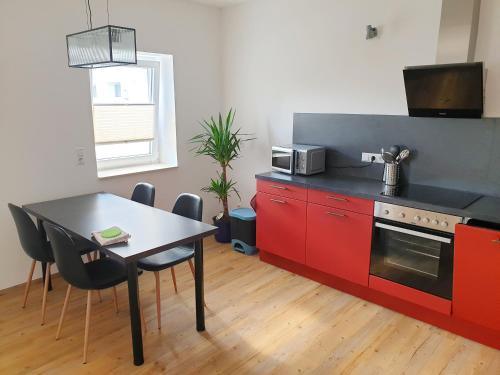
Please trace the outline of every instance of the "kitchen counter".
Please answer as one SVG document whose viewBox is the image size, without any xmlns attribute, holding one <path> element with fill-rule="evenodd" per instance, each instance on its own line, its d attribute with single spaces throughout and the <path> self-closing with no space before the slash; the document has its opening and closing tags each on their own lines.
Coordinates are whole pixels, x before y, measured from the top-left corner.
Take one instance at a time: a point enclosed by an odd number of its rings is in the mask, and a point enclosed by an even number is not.
<svg viewBox="0 0 500 375">
<path fill-rule="evenodd" d="M 302 176 L 290 175 L 273 172 L 268 172 L 255 175 L 257 179 L 286 183 L 308 188 L 334 192 L 342 194 L 410 207 L 438 212 L 453 215 L 466 217 L 490 222 L 500 224 L 500 198 L 485 196 L 471 194 L 473 202 L 464 208 L 458 208 L 437 203 L 430 204 L 425 202 L 433 201 L 430 199 L 409 199 L 405 197 L 381 195 L 384 187 L 382 182 L 378 180 L 340 175 L 322 174 L 310 176 Z M 410 185 L 406 188 L 418 187 L 425 193 L 425 186 L 417 185 Z"/>
<path fill-rule="evenodd" d="M 493 197 L 489 196 L 484 196 L 463 210 L 465 212 L 465 216 L 471 218 L 485 221 L 497 224 L 500 224 L 500 198 Z"/>
</svg>

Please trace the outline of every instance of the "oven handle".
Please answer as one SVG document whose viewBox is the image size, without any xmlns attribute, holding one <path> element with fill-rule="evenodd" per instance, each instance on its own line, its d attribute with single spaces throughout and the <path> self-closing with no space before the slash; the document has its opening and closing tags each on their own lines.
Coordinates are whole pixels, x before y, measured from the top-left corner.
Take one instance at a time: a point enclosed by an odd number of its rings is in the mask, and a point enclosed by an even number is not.
<svg viewBox="0 0 500 375">
<path fill-rule="evenodd" d="M 397 232 L 412 235 L 414 236 L 428 239 L 433 240 L 444 243 L 451 244 L 452 240 L 449 238 L 439 236 L 425 233 L 390 225 L 382 223 L 376 222 L 375 225 L 377 227 L 383 229 L 391 230 Z"/>
</svg>

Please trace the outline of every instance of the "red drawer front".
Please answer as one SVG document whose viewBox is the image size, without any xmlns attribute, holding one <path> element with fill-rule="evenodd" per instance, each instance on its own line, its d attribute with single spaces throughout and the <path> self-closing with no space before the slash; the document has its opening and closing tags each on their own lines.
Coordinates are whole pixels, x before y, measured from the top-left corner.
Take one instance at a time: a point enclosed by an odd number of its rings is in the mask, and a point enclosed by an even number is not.
<svg viewBox="0 0 500 375">
<path fill-rule="evenodd" d="M 371 245 L 372 225 L 373 218 L 370 216 L 309 203 L 307 213 L 306 258 L 306 264 L 311 267 L 368 287 L 369 266 Z"/>
<path fill-rule="evenodd" d="M 369 286 L 370 288 L 399 298 L 406 301 L 410 302 L 446 315 L 451 315 L 451 308 L 452 304 L 451 301 L 423 292 L 374 276 L 370 275 L 369 280 Z"/>
<path fill-rule="evenodd" d="M 374 206 L 374 202 L 370 200 L 343 195 L 335 193 L 322 191 L 318 190 L 311 190 L 311 188 L 308 192 L 308 201 L 314 203 L 331 207 L 348 210 L 354 212 L 369 215 L 373 215 Z"/>
<path fill-rule="evenodd" d="M 286 197 L 299 200 L 306 201 L 307 199 L 307 189 L 296 186 L 295 185 L 280 183 L 272 181 L 257 180 L 257 191 L 269 194 L 277 195 L 282 197 Z"/>
<path fill-rule="evenodd" d="M 259 192 L 257 195 L 257 246 L 260 250 L 265 251 L 302 264 L 305 263 L 306 210 L 307 202 Z"/>
</svg>

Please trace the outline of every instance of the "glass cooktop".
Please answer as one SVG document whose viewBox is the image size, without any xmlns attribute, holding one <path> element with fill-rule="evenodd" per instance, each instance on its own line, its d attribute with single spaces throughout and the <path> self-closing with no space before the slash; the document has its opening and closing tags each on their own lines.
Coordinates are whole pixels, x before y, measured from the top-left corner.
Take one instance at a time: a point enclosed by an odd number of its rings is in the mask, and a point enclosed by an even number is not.
<svg viewBox="0 0 500 375">
<path fill-rule="evenodd" d="M 387 196 L 393 196 L 402 198 L 427 204 L 459 209 L 464 209 L 474 202 L 479 199 L 483 195 L 474 193 L 457 190 L 436 187 L 421 185 L 408 185 L 396 187 L 386 186 L 381 194 Z"/>
</svg>

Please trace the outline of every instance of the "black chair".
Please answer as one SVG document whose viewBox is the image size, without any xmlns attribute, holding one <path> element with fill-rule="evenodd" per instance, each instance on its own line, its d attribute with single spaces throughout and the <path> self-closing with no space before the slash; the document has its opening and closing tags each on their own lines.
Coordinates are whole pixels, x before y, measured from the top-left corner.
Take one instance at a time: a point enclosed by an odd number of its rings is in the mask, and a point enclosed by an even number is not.
<svg viewBox="0 0 500 375">
<path fill-rule="evenodd" d="M 88 263 L 83 262 L 77 247 L 69 235 L 61 228 L 49 223 L 43 223 L 52 246 L 55 262 L 63 279 L 69 284 L 67 290 L 60 318 L 56 335 L 57 340 L 60 336 L 61 330 L 68 304 L 72 287 L 87 290 L 87 300 L 84 341 L 83 363 L 86 363 L 87 359 L 88 337 L 89 331 L 92 297 L 92 291 L 113 288 L 114 294 L 115 307 L 117 310 L 117 304 L 116 285 L 126 281 L 127 279 L 127 273 L 125 264 L 108 257 L 101 258 Z"/>
<path fill-rule="evenodd" d="M 38 229 L 25 210 L 9 202 L 8 206 L 14 220 L 17 230 L 19 239 L 22 247 L 25 252 L 32 260 L 25 288 L 23 303 L 22 307 L 25 308 L 32 280 L 34 270 L 37 261 L 46 264 L 42 303 L 42 317 L 41 324 L 45 324 L 46 305 L 50 275 L 50 269 L 54 261 L 50 242 L 42 238 Z M 91 261 L 90 252 L 97 248 L 94 244 L 84 239 L 77 239 L 76 242 L 81 255 L 86 254 L 89 261 Z"/>
<path fill-rule="evenodd" d="M 187 260 L 194 278 L 194 267 L 191 259 L 194 257 L 194 243 L 167 250 L 163 252 L 141 259 L 137 263 L 138 267 L 143 270 L 154 272 L 156 283 L 156 296 L 158 329 L 161 329 L 161 312 L 160 289 L 160 281 L 159 272 L 170 267 L 175 290 L 177 294 L 177 289 L 174 268 L 174 266 Z M 199 196 L 185 193 L 180 195 L 177 199 L 173 208 L 172 213 L 189 218 L 194 220 L 201 221 L 202 219 L 203 204 L 202 200 Z"/>
<path fill-rule="evenodd" d="M 46 263 L 45 276 L 42 301 L 42 315 L 41 324 L 45 324 L 46 305 L 47 295 L 50 276 L 50 268 L 54 260 L 51 248 L 49 242 L 42 239 L 41 235 L 33 221 L 25 211 L 20 207 L 9 203 L 8 206 L 14 220 L 17 230 L 19 239 L 22 247 L 25 252 L 32 260 L 25 288 L 23 303 L 23 309 L 26 305 L 36 262 Z"/>
<path fill-rule="evenodd" d="M 136 185 L 132 194 L 131 200 L 146 205 L 153 207 L 155 199 L 155 187 L 151 184 L 142 182 Z"/>
</svg>

